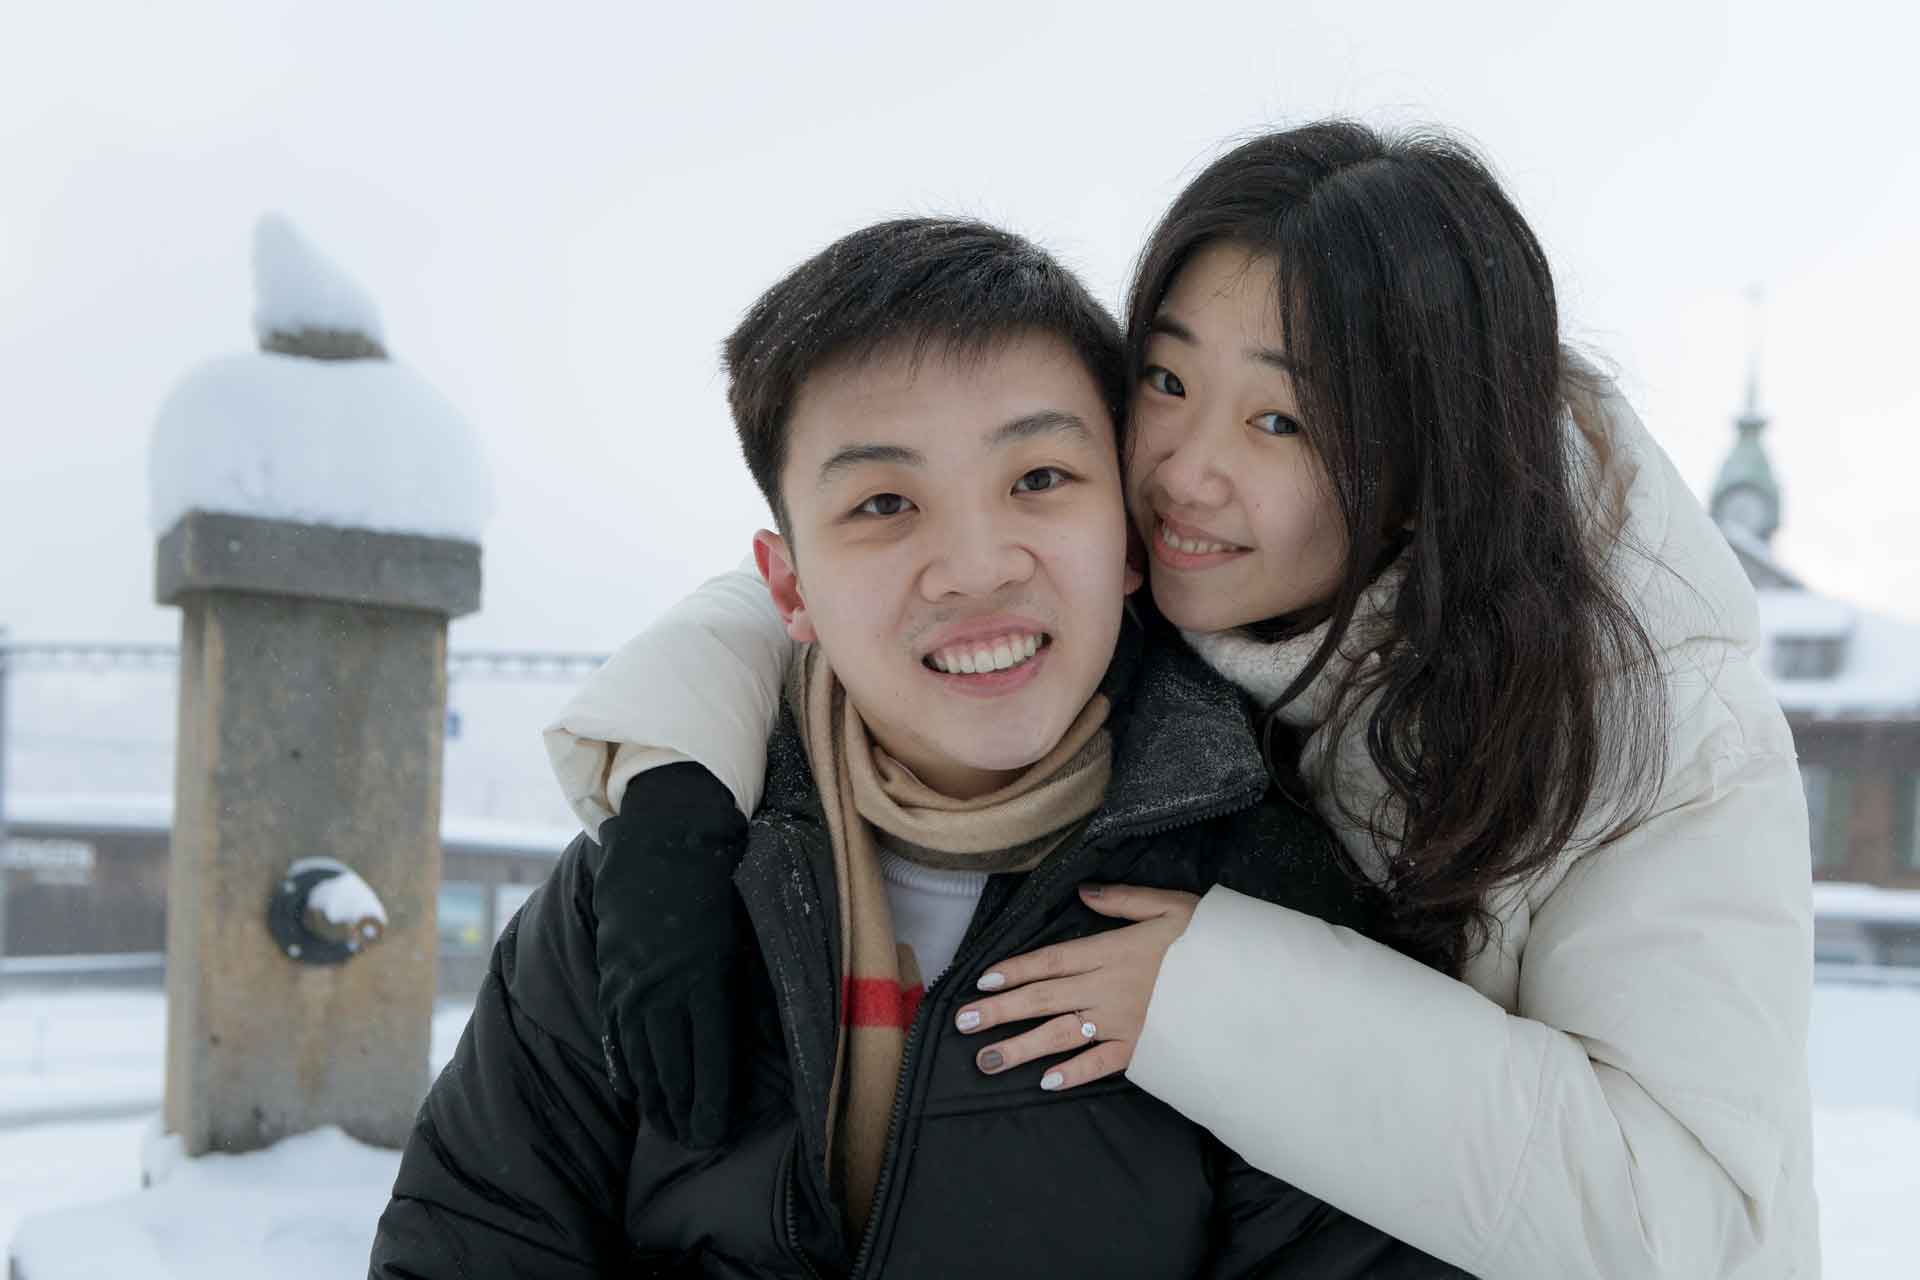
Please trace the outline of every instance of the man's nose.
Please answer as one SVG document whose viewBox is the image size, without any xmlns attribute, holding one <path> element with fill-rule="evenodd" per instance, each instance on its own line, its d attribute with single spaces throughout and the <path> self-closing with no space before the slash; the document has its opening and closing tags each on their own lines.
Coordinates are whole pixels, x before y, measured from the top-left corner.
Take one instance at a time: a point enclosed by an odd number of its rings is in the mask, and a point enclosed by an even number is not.
<svg viewBox="0 0 1920 1280">
<path fill-rule="evenodd" d="M 1028 580 L 1034 569 L 1034 557 L 1018 538 L 1010 520 L 991 512 L 974 510 L 944 523 L 934 532 L 936 549 L 922 577 L 923 595 L 935 601 L 956 596 L 984 596 Z"/>
</svg>

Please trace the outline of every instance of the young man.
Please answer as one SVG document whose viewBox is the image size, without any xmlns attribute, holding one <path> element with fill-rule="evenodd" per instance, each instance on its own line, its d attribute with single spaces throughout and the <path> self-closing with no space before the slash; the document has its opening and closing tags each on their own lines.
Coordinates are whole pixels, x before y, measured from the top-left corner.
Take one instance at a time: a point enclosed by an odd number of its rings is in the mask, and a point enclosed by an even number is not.
<svg viewBox="0 0 1920 1280">
<path fill-rule="evenodd" d="M 646 1274 L 746 1276 L 1401 1276 L 1457 1274 L 1247 1166 L 1198 1127 L 1118 1078 L 1056 1095 L 1040 1061 L 983 1076 L 953 1014 L 991 959 L 1111 926 L 1077 898 L 1083 881 L 1117 880 L 1199 892 L 1216 882 L 1362 927 L 1371 902 L 1338 870 L 1324 832 L 1301 810 L 1273 803 L 1236 694 L 1173 643 L 1147 646 L 1122 605 L 1131 587 L 1114 415 L 1124 390 L 1119 333 L 1074 278 L 1028 243 L 978 223 L 904 221 L 864 229 L 810 260 L 762 297 L 727 344 L 730 402 L 746 456 L 781 528 L 755 537 L 755 558 L 801 652 L 770 749 L 766 794 L 749 825 L 716 779 L 689 762 L 632 775 L 594 841 L 581 836 L 502 938 L 465 1037 L 424 1105 L 373 1250 L 376 1277 Z M 704 919 L 740 913 L 737 996 L 660 1002 L 662 1017 L 689 1017 L 687 1053 L 733 1044 L 734 1111 L 699 1145 L 647 1123 L 650 1097 L 690 1077 L 629 1059 L 633 1092 L 611 1083 L 596 1003 L 610 956 L 667 954 L 689 906 L 676 870 L 737 864 L 729 898 L 697 904 Z M 672 914 L 632 917 L 654 877 Z M 1100 1034 L 1086 1019 L 1059 1029 L 1063 1052 Z"/>
</svg>

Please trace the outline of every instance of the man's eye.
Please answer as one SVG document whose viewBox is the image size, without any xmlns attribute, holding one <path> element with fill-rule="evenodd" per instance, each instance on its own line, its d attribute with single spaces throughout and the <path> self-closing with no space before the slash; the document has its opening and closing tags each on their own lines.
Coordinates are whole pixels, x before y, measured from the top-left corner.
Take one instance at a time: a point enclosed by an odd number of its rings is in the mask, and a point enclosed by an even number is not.
<svg viewBox="0 0 1920 1280">
<path fill-rule="evenodd" d="M 911 503 L 901 495 L 890 493 L 883 493 L 872 496 L 855 508 L 855 514 L 886 517 L 902 514 L 911 507 Z"/>
<path fill-rule="evenodd" d="M 1042 467 L 1025 473 L 1014 485 L 1014 492 L 1034 493 L 1047 491 L 1061 487 L 1072 478 L 1061 469 L 1053 467 Z"/>
<path fill-rule="evenodd" d="M 1143 379 L 1156 391 L 1169 396 L 1184 397 L 1185 391 L 1184 385 L 1177 375 L 1163 366 L 1147 366 Z"/>
<path fill-rule="evenodd" d="M 1278 412 L 1269 412 L 1254 416 L 1248 420 L 1250 425 L 1268 434 L 1279 436 L 1298 435 L 1301 430 L 1300 424 L 1295 419 Z"/>
</svg>

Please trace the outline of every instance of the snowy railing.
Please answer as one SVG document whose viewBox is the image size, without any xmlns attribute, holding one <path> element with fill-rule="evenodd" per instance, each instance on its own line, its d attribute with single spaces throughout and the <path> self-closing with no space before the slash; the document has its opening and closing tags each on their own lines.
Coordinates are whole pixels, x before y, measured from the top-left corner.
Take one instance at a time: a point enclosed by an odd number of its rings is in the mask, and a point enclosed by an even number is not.
<svg viewBox="0 0 1920 1280">
<path fill-rule="evenodd" d="M 157 972 L 165 969 L 165 952 L 129 952 L 125 953 L 37 955 L 29 956 L 0 956 L 0 976 L 71 976 L 150 971 Z"/>
<path fill-rule="evenodd" d="M 99 670 L 114 668 L 169 666 L 178 661 L 178 646 L 166 643 L 10 643 L 0 637 L 0 660 L 9 660 L 13 669 L 52 668 Z M 586 677 L 606 662 L 609 654 L 588 652 L 527 650 L 458 650 L 447 654 L 447 670 L 453 676 L 482 675 L 503 678 L 567 680 Z"/>
<path fill-rule="evenodd" d="M 1822 985 L 1851 985 L 1881 987 L 1895 987 L 1920 989 L 1920 967 L 1894 966 L 1840 962 L 1825 962 L 1815 964 L 1815 983 Z"/>
</svg>

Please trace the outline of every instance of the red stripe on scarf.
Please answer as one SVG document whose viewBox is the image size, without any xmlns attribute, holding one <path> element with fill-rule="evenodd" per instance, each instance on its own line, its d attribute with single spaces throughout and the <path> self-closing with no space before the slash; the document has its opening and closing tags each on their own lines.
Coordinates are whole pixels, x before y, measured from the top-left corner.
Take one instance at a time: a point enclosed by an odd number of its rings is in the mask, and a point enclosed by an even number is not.
<svg viewBox="0 0 1920 1280">
<path fill-rule="evenodd" d="M 866 979 L 849 977 L 843 995 L 843 1007 L 847 1026 L 894 1027 L 904 1030 L 910 1026 L 924 995 L 924 983 L 918 983 L 903 989 L 899 982 L 889 979 Z"/>
</svg>

